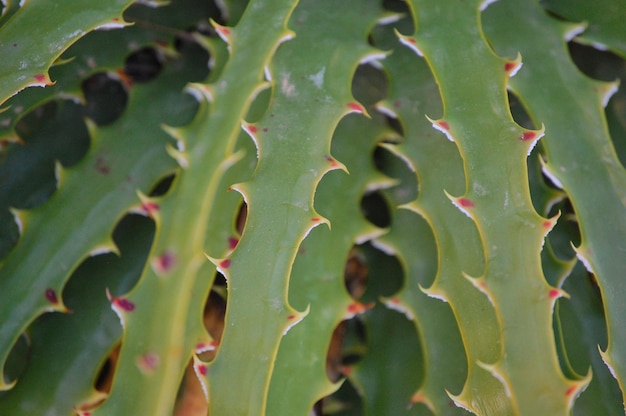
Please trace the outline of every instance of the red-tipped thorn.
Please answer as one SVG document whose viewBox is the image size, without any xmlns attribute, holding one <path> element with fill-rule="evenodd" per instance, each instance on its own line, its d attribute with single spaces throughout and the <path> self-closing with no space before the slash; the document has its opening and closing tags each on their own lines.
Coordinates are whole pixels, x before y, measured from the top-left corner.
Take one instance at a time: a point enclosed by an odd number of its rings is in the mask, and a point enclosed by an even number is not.
<svg viewBox="0 0 626 416">
<path fill-rule="evenodd" d="M 229 249 L 235 249 L 239 242 L 239 239 L 235 237 L 229 237 L 228 240 Z"/>
<path fill-rule="evenodd" d="M 440 127 L 445 130 L 449 130 L 450 128 L 450 126 L 448 122 L 444 121 L 438 121 L 436 124 Z"/>
<path fill-rule="evenodd" d="M 325 156 L 326 161 L 328 161 L 330 163 L 331 167 L 335 167 L 339 166 L 336 160 L 330 156 L 326 155 L 328 156 Z"/>
<path fill-rule="evenodd" d="M 469 199 L 465 198 L 458 198 L 458 200 L 457 200 L 460 206 L 464 208 L 470 208 L 475 206 L 474 202 Z"/>
<path fill-rule="evenodd" d="M 154 213 L 158 211 L 159 211 L 159 205 L 153 202 L 148 201 L 143 203 L 142 203 L 141 207 L 142 211 L 146 213 L 149 217 L 153 217 Z"/>
<path fill-rule="evenodd" d="M 220 34 L 224 36 L 229 36 L 231 33 L 230 29 L 226 27 L 220 26 L 216 26 L 215 30 Z"/>
<path fill-rule="evenodd" d="M 135 307 L 134 303 L 127 299 L 119 297 L 113 297 L 110 292 L 108 288 L 106 290 L 107 299 L 108 298 L 112 305 L 123 311 L 130 312 L 134 311 Z"/>
<path fill-rule="evenodd" d="M 198 374 L 203 375 L 201 376 L 206 376 L 208 372 L 208 367 L 204 364 L 197 364 L 195 367 Z"/>
<path fill-rule="evenodd" d="M 118 69 L 116 72 L 125 87 L 129 88 L 132 87 L 132 78 L 122 69 Z"/>
<path fill-rule="evenodd" d="M 537 133 L 532 131 L 526 131 L 528 132 L 524 132 L 519 138 L 519 140 L 524 141 L 528 141 L 533 140 L 537 137 Z"/>
<path fill-rule="evenodd" d="M 360 104 L 356 102 L 351 102 L 347 104 L 350 109 L 357 112 L 364 114 L 366 114 L 366 111 L 364 107 Z"/>
<path fill-rule="evenodd" d="M 423 403 L 425 402 L 425 398 L 423 394 L 424 393 L 418 392 L 420 393 L 416 393 L 411 397 L 411 401 L 413 404 L 418 403 Z"/>
<path fill-rule="evenodd" d="M 347 311 L 351 314 L 358 314 L 366 311 L 372 308 L 374 304 L 367 304 L 367 305 L 357 301 L 350 303 L 347 308 Z"/>
</svg>

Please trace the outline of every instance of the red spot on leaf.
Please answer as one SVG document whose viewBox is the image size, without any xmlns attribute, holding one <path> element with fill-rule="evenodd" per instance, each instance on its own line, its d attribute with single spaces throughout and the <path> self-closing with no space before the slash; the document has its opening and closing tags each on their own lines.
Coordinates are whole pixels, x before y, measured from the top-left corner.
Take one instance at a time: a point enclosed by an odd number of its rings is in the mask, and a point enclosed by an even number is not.
<svg viewBox="0 0 626 416">
<path fill-rule="evenodd" d="M 237 244 L 238 246 L 239 239 L 235 237 L 229 237 L 228 239 L 228 243 L 229 247 L 231 250 L 235 248 L 236 248 Z"/>
<path fill-rule="evenodd" d="M 505 62 L 504 68 L 506 72 L 510 72 L 512 70 L 516 67 L 516 63 L 514 62 L 507 62 L 506 64 Z"/>
<path fill-rule="evenodd" d="M 474 207 L 475 206 L 474 202 L 466 198 L 459 198 L 457 201 L 461 207 L 466 208 Z"/>
<path fill-rule="evenodd" d="M 256 126 L 252 125 L 248 125 L 248 130 L 253 134 L 257 133 L 258 130 Z"/>
<path fill-rule="evenodd" d="M 38 74 L 34 75 L 34 77 L 37 81 L 37 82 L 41 83 L 45 83 L 46 81 L 46 76 L 43 74 Z"/>
<path fill-rule="evenodd" d="M 552 227 L 552 222 L 550 221 L 544 221 L 543 223 L 543 227 L 547 229 Z"/>
<path fill-rule="evenodd" d="M 400 303 L 400 299 L 397 297 L 392 298 L 390 299 L 391 303 L 398 304 Z"/>
<path fill-rule="evenodd" d="M 165 251 L 165 252 L 156 258 L 154 262 L 155 267 L 157 271 L 162 273 L 167 272 L 174 266 L 175 262 L 175 257 L 173 253 L 169 251 Z"/>
<path fill-rule="evenodd" d="M 56 292 L 52 289 L 46 289 L 45 293 L 45 297 L 50 303 L 54 304 L 58 304 L 58 298 Z"/>
<path fill-rule="evenodd" d="M 352 372 L 352 368 L 348 366 L 342 366 L 341 369 L 341 373 L 347 376 L 349 376 Z"/>
<path fill-rule="evenodd" d="M 231 260 L 229 259 L 224 259 L 226 260 L 222 260 L 219 264 L 220 267 L 224 269 L 228 268 L 231 264 Z"/>
<path fill-rule="evenodd" d="M 113 21 L 117 21 L 116 22 L 120 20 L 119 18 L 115 17 L 114 16 Z"/>
<path fill-rule="evenodd" d="M 318 222 L 322 220 L 318 217 L 315 217 L 310 220 L 313 222 Z"/>
<path fill-rule="evenodd" d="M 266 127 L 262 129 L 264 133 L 265 132 L 268 132 L 268 128 Z"/>
<path fill-rule="evenodd" d="M 535 139 L 537 135 L 535 132 L 529 131 L 527 132 L 525 132 L 518 138 L 522 141 L 527 141 Z"/>
<path fill-rule="evenodd" d="M 412 44 L 416 44 L 416 40 L 413 38 L 406 38 L 407 41 Z"/>
<path fill-rule="evenodd" d="M 137 365 L 143 373 L 150 373 L 154 372 L 160 363 L 160 358 L 158 354 L 154 352 L 149 352 L 142 355 L 137 358 Z"/>
<path fill-rule="evenodd" d="M 565 395 L 567 396 L 571 396 L 577 389 L 577 386 L 573 385 L 575 386 L 571 386 L 565 391 Z"/>
<path fill-rule="evenodd" d="M 207 370 L 208 370 L 207 366 L 203 364 L 200 364 L 196 366 L 198 373 L 202 375 L 202 376 L 206 376 L 207 374 Z"/>
<path fill-rule="evenodd" d="M 556 289 L 551 289 L 549 292 L 549 297 L 552 299 L 554 299 L 560 296 L 560 292 Z"/>
<path fill-rule="evenodd" d="M 296 316 L 292 314 L 293 315 L 289 315 L 287 318 L 288 320 L 292 320 L 296 318 Z"/>
<path fill-rule="evenodd" d="M 449 130 L 450 128 L 449 123 L 445 121 L 439 121 L 438 120 L 437 125 L 446 130 Z"/>
</svg>

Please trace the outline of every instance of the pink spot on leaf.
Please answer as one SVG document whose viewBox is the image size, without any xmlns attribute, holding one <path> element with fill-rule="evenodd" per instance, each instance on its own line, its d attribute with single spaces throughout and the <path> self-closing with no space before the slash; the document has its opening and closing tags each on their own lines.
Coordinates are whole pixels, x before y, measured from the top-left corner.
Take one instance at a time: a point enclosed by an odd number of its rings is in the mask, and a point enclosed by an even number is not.
<svg viewBox="0 0 626 416">
<path fill-rule="evenodd" d="M 203 375 L 201 376 L 206 376 L 207 374 L 207 370 L 208 370 L 207 366 L 203 364 L 200 364 L 196 366 L 196 368 L 199 374 Z"/>
<path fill-rule="evenodd" d="M 311 219 L 311 221 L 316 223 L 321 221 L 322 220 L 318 217 L 315 217 Z"/>
<path fill-rule="evenodd" d="M 40 83 L 45 83 L 46 81 L 46 76 L 43 74 L 37 74 L 33 77 Z"/>
<path fill-rule="evenodd" d="M 45 297 L 50 303 L 54 304 L 58 304 L 58 298 L 56 292 L 52 289 L 46 289 L 45 293 Z"/>
<path fill-rule="evenodd" d="M 577 390 L 577 386 L 570 386 L 565 392 L 565 394 L 566 396 L 570 396 Z"/>
<path fill-rule="evenodd" d="M 552 222 L 550 221 L 544 221 L 543 223 L 543 227 L 547 229 L 548 229 L 552 227 Z"/>
<path fill-rule="evenodd" d="M 522 141 L 527 141 L 535 139 L 537 135 L 535 132 L 529 131 L 527 132 L 525 132 L 518 138 Z"/>
<path fill-rule="evenodd" d="M 231 33 L 230 29 L 225 27 L 223 27 L 219 26 L 215 29 L 223 35 L 226 36 L 230 35 Z"/>
<path fill-rule="evenodd" d="M 459 198 L 457 201 L 461 207 L 466 208 L 474 207 L 475 206 L 474 202 L 466 198 Z"/>
<path fill-rule="evenodd" d="M 258 130 L 256 126 L 252 125 L 248 125 L 248 130 L 253 134 L 257 133 Z"/>
<path fill-rule="evenodd" d="M 160 363 L 160 358 L 158 354 L 154 352 L 149 352 L 138 357 L 136 362 L 138 367 L 142 372 L 150 374 L 154 372 Z"/>
<path fill-rule="evenodd" d="M 226 269 L 231 265 L 231 260 L 229 259 L 225 259 L 220 262 L 219 265 L 221 268 Z"/>
<path fill-rule="evenodd" d="M 296 318 L 296 315 L 292 315 L 294 314 L 290 315 L 286 318 L 289 320 L 292 320 Z"/>
<path fill-rule="evenodd" d="M 552 299 L 554 299 L 560 296 L 560 291 L 556 289 L 551 289 L 549 292 L 549 297 Z"/>
</svg>

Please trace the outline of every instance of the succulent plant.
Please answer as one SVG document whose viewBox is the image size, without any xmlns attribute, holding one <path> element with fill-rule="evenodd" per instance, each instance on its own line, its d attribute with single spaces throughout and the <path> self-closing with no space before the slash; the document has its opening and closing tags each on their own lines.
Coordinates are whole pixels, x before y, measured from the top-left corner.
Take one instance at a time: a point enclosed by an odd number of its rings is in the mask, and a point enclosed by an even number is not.
<svg viewBox="0 0 626 416">
<path fill-rule="evenodd" d="M 0 121 L 0 414 L 5 415 L 456 415 L 623 415 L 626 371 L 626 282 L 626 95 L 617 87 L 626 73 L 625 1 L 503 0 L 248 0 L 107 1 L 62 3 L 32 0 L 4 2 L 0 19 L 0 91 L 3 104 Z"/>
</svg>

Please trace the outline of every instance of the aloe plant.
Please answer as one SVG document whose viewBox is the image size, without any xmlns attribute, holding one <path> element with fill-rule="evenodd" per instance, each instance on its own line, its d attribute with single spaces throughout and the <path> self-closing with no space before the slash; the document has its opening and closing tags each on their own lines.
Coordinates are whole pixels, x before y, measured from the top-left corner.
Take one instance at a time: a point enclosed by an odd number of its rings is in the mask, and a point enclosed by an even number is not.
<svg viewBox="0 0 626 416">
<path fill-rule="evenodd" d="M 2 110 L 0 114 L 0 228 L 0 415 L 464 415 L 621 415 L 625 413 L 626 331 L 623 326 L 626 259 L 626 112 L 618 80 L 624 77 L 626 3 L 604 0 L 592 4 L 554 0 L 390 1 L 352 0 L 107 1 L 66 5 L 34 0 L 4 3 L 0 23 Z"/>
</svg>

